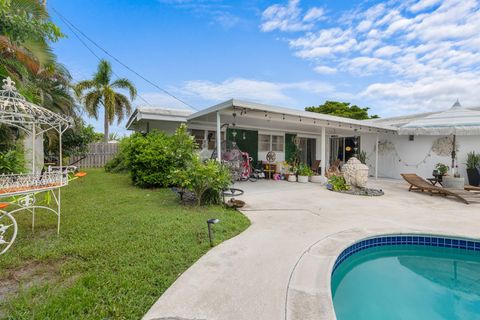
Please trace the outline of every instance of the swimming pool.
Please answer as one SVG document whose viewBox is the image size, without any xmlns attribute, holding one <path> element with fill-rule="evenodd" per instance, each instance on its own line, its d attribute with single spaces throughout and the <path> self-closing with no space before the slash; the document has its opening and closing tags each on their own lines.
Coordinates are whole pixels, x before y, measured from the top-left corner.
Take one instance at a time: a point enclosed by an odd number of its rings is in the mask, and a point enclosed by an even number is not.
<svg viewBox="0 0 480 320">
<path fill-rule="evenodd" d="M 379 237 L 362 241 L 344 250 L 335 263 L 331 281 L 332 294 L 335 313 L 338 320 L 417 319 L 480 319 L 480 243 L 463 239 L 410 235 Z"/>
</svg>

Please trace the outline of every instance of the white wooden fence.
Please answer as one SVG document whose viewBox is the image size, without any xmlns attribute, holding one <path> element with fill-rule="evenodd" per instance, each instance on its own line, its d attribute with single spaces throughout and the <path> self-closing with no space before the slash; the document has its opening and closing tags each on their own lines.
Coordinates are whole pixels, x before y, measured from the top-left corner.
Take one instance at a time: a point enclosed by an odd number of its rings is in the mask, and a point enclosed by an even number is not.
<svg viewBox="0 0 480 320">
<path fill-rule="evenodd" d="M 71 157 L 69 163 L 70 163 L 80 168 L 95 168 L 102 167 L 111 159 L 116 155 L 119 149 L 119 143 L 110 143 L 100 142 L 98 143 L 92 143 L 88 145 L 88 149 L 85 154 Z"/>
</svg>

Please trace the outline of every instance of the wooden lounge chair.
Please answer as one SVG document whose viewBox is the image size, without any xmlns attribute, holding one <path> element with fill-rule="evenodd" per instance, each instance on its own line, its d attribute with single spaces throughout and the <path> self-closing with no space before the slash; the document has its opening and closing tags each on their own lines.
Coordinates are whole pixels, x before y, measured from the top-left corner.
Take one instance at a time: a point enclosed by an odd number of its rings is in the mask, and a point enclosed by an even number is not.
<svg viewBox="0 0 480 320">
<path fill-rule="evenodd" d="M 311 169 L 314 173 L 321 174 L 321 167 L 320 169 L 321 160 L 315 160 L 312 165 L 311 168 Z"/>
<path fill-rule="evenodd" d="M 480 202 L 480 195 L 474 193 L 469 191 L 468 187 L 467 185 L 466 190 L 461 190 L 434 186 L 430 183 L 424 179 L 415 174 L 411 173 L 412 174 L 401 174 L 405 181 L 406 181 L 410 184 L 409 191 L 416 191 L 427 192 L 431 195 L 436 195 L 450 196 L 454 197 L 467 204 L 474 202 Z"/>
</svg>

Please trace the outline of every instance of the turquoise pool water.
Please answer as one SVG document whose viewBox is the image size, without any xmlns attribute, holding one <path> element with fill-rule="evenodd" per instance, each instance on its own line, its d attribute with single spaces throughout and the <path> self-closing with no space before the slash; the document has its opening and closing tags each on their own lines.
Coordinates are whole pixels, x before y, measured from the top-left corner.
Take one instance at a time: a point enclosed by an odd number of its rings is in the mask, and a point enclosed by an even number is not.
<svg viewBox="0 0 480 320">
<path fill-rule="evenodd" d="M 335 311 L 338 320 L 401 320 L 474 319 L 480 319 L 480 252 L 449 248 L 442 248 L 412 245 L 388 245 L 386 246 L 366 249 L 351 256 L 338 266 L 332 276 L 332 292 Z"/>
</svg>

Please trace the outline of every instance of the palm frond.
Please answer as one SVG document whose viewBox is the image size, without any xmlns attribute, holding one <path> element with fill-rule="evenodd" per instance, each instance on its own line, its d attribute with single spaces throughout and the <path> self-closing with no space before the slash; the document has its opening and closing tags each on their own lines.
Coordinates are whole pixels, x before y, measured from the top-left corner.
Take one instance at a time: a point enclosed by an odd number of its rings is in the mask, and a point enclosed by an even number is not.
<svg viewBox="0 0 480 320">
<path fill-rule="evenodd" d="M 105 86 L 109 85 L 111 78 L 112 72 L 112 68 L 110 63 L 106 60 L 102 59 L 99 63 L 98 67 L 93 79 L 97 84 Z"/>
<path fill-rule="evenodd" d="M 124 95 L 116 92 L 115 97 L 115 114 L 117 118 L 117 123 L 119 124 L 123 119 L 125 115 L 130 115 L 131 111 L 131 105 L 130 100 Z"/>
<path fill-rule="evenodd" d="M 115 96 L 116 94 L 114 90 L 109 87 L 105 87 L 103 91 L 104 105 L 105 110 L 108 120 L 109 124 L 112 124 L 115 117 Z"/>
<path fill-rule="evenodd" d="M 78 82 L 76 85 L 74 85 L 73 89 L 77 98 L 80 100 L 82 97 L 84 91 L 87 90 L 91 89 L 98 88 L 98 87 L 97 83 L 93 80 L 86 80 Z"/>
<path fill-rule="evenodd" d="M 137 94 L 137 92 L 136 88 L 133 83 L 129 80 L 125 78 L 121 78 L 114 81 L 111 85 L 112 89 L 113 88 L 125 89 L 129 91 L 130 99 L 133 100 L 134 100 Z"/>
<path fill-rule="evenodd" d="M 93 118 L 98 119 L 99 109 L 101 107 L 102 103 L 102 94 L 100 91 L 96 90 L 92 90 L 85 95 L 84 100 L 83 98 L 84 102 L 85 109 L 89 115 L 90 116 L 95 117 Z"/>
</svg>

